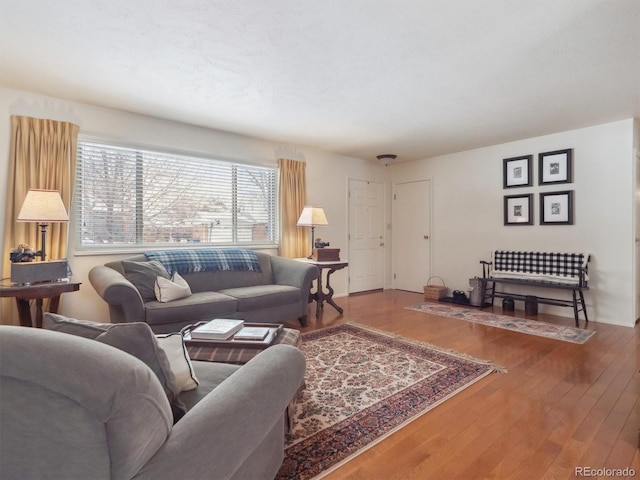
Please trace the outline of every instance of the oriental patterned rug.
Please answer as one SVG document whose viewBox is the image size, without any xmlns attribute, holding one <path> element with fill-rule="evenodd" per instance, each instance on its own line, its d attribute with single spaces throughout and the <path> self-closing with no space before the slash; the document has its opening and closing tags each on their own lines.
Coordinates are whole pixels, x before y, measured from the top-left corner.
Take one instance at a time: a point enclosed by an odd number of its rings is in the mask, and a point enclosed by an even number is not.
<svg viewBox="0 0 640 480">
<path fill-rule="evenodd" d="M 300 394 L 293 419 L 293 427 L 286 439 L 285 459 L 276 479 L 308 479 L 323 476 L 400 428 L 494 371 L 505 371 L 501 367 L 462 354 L 352 323 L 302 334 L 302 349 L 307 360 L 306 387 Z"/>
<path fill-rule="evenodd" d="M 452 318 L 533 335 L 580 344 L 585 343 L 595 332 L 574 327 L 552 324 L 539 321 L 520 318 L 505 315 L 501 315 L 470 308 L 465 308 L 441 304 L 433 302 L 427 302 L 407 307 L 405 308 L 448 318 Z"/>
</svg>

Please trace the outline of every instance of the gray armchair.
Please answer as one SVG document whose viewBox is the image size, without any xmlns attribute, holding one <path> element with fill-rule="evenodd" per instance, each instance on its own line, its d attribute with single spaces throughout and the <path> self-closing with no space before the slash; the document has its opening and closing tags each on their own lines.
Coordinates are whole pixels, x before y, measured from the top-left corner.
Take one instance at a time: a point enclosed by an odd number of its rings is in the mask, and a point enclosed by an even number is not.
<svg viewBox="0 0 640 480">
<path fill-rule="evenodd" d="M 11 326 L 0 326 L 0 476 L 3 480 L 52 479 L 213 479 L 267 479 L 275 476 L 283 460 L 284 413 L 302 381 L 305 367 L 303 354 L 294 347 L 279 345 L 270 347 L 243 366 L 193 361 L 201 386 L 185 394 L 201 397 L 174 426 L 167 396 L 154 373 L 138 359 L 113 347 L 88 339 L 60 332 Z"/>
</svg>

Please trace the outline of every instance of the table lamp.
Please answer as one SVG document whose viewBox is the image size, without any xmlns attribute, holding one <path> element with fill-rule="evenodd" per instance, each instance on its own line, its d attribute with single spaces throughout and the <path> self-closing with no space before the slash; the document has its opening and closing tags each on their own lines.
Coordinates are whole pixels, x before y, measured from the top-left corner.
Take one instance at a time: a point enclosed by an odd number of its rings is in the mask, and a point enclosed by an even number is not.
<svg viewBox="0 0 640 480">
<path fill-rule="evenodd" d="M 316 226 L 327 226 L 328 222 L 322 207 L 305 206 L 302 211 L 296 226 L 306 226 L 311 227 L 311 254 L 307 258 L 311 259 L 313 254 L 313 249 L 315 244 L 314 231 Z"/>
<path fill-rule="evenodd" d="M 41 232 L 41 250 L 35 253 L 35 256 L 39 256 L 42 262 L 46 257 L 46 237 L 48 224 L 52 222 L 68 222 L 69 218 L 59 192 L 56 190 L 30 189 L 27 193 L 20 211 L 16 220 L 18 222 L 33 222 L 39 224 Z"/>
</svg>

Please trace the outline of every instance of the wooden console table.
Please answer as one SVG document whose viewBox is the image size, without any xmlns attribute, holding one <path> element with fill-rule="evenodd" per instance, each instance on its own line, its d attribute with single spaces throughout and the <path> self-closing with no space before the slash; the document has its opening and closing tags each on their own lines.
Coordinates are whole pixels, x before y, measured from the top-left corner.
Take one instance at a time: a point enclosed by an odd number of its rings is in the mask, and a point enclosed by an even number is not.
<svg viewBox="0 0 640 480">
<path fill-rule="evenodd" d="M 0 297 L 12 297 L 16 299 L 20 323 L 23 326 L 34 326 L 30 308 L 30 300 L 36 300 L 36 311 L 35 326 L 41 329 L 43 317 L 43 299 L 50 298 L 49 311 L 52 313 L 57 313 L 61 294 L 68 292 L 78 291 L 82 282 L 66 281 L 45 282 L 30 284 L 19 284 L 13 283 L 7 280 L 0 281 Z"/>
<path fill-rule="evenodd" d="M 343 313 L 343 309 L 333 301 L 334 290 L 330 285 L 330 278 L 331 274 L 338 270 L 342 269 L 348 266 L 348 262 L 345 260 L 333 261 L 316 261 L 312 259 L 304 258 L 296 258 L 295 260 L 311 264 L 316 266 L 320 270 L 320 274 L 317 280 L 317 288 L 316 292 L 310 293 L 309 301 L 316 300 L 316 318 L 319 318 L 325 301 L 332 306 L 341 314 Z M 323 284 L 322 271 L 327 268 L 326 283 L 327 292 L 324 291 Z"/>
</svg>

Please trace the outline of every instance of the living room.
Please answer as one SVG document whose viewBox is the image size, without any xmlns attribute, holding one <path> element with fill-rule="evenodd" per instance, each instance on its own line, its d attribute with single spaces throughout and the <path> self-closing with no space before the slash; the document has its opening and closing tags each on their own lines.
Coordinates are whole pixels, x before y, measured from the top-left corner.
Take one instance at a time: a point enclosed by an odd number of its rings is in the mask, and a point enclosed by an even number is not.
<svg viewBox="0 0 640 480">
<path fill-rule="evenodd" d="M 316 234 L 347 257 L 350 248 L 349 183 L 351 179 L 384 184 L 384 289 L 391 291 L 396 287 L 394 280 L 393 196 L 399 185 L 418 180 L 430 183 L 429 271 L 423 272 L 425 284 L 431 275 L 444 278 L 449 289 L 467 290 L 469 279 L 482 274 L 480 260 L 489 260 L 492 251 L 501 248 L 543 251 L 552 250 L 590 253 L 590 290 L 586 298 L 591 322 L 626 328 L 620 338 L 633 338 L 640 313 L 639 255 L 634 239 L 640 226 L 638 200 L 640 163 L 637 152 L 640 148 L 640 88 L 636 85 L 634 103 L 594 122 L 589 119 L 560 122 L 564 127 L 548 127 L 546 123 L 563 114 L 548 111 L 539 118 L 538 126 L 519 135 L 499 135 L 478 122 L 473 132 L 465 122 L 455 133 L 475 140 L 459 149 L 430 150 L 422 156 L 403 155 L 403 137 L 385 138 L 383 145 L 371 136 L 373 153 L 336 153 L 339 149 L 325 149 L 294 139 L 266 140 L 260 136 L 235 133 L 229 128 L 200 127 L 187 120 L 170 119 L 160 107 L 155 114 L 136 113 L 122 103 L 102 107 L 100 96 L 110 97 L 110 91 L 74 99 L 56 88 L 46 93 L 28 82 L 12 77 L 7 70 L 0 75 L 0 173 L 0 191 L 6 191 L 12 114 L 72 122 L 80 126 L 80 136 L 213 158 L 229 159 L 275 167 L 280 157 L 306 162 L 307 202 L 324 208 L 329 225 L 316 228 Z M 533 226 L 504 226 L 503 198 L 513 192 L 503 188 L 503 159 L 532 154 L 536 173 L 538 154 L 570 148 L 573 153 L 573 182 L 560 188 L 539 186 L 535 175 L 531 186 L 515 192 L 535 195 Z M 77 250 L 75 242 L 69 241 L 68 258 L 75 279 L 83 283 L 79 292 L 64 296 L 59 312 L 70 317 L 108 322 L 108 307 L 91 286 L 87 276 L 92 268 L 143 250 L 134 249 L 109 253 Z M 555 190 L 574 190 L 574 225 L 540 225 L 538 194 Z M 357 297 L 350 298 L 349 268 L 335 273 L 331 280 L 337 302 L 354 302 L 346 312 L 356 317 Z M 527 103 L 518 114 L 528 118 L 533 103 L 558 101 L 556 92 Z M 398 160 L 387 167 L 376 160 L 375 153 L 398 153 Z M 439 129 L 433 133 L 420 133 L 437 144 L 450 133 Z M 541 306 L 541 314 L 568 316 L 565 309 Z M 638 61 L 628 66 L 637 81 L 640 70 Z M 593 97 L 607 97 L 612 91 L 593 89 Z M 0 217 L 4 218 L 7 199 L 0 195 Z M 65 77 L 54 85 L 75 85 L 75 81 Z M 468 110 L 474 110 L 475 99 L 467 98 Z M 501 113 L 491 108 L 484 115 L 495 117 Z M 499 98 L 483 98 L 479 103 L 499 102 Z M 630 42 L 637 46 L 638 34 L 630 34 Z M 11 245 L 3 245 L 3 257 L 7 257 Z M 268 253 L 277 254 L 277 248 L 262 248 Z M 1 319 L 0 323 L 16 323 L 16 319 Z M 323 319 L 334 321 L 334 311 Z M 624 6 L 637 15 L 639 9 L 628 6 Z M 458 102 L 458 115 L 465 112 Z M 350 132 L 355 138 L 359 133 L 356 128 Z M 71 217 L 70 232 L 76 228 Z M 3 220 L 1 238 L 6 226 Z"/>
</svg>

